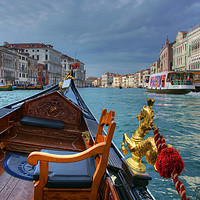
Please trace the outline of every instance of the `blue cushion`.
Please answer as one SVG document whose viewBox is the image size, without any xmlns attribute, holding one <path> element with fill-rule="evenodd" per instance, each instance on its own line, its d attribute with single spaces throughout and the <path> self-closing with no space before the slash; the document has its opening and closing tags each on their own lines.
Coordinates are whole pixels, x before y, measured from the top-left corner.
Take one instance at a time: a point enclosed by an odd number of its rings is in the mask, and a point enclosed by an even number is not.
<svg viewBox="0 0 200 200">
<path fill-rule="evenodd" d="M 20 123 L 26 125 L 41 127 L 51 128 L 60 129 L 64 129 L 64 123 L 63 121 L 50 119 L 37 117 L 30 116 L 24 115 L 20 122 Z"/>
<path fill-rule="evenodd" d="M 49 172 L 47 186 L 49 188 L 87 188 L 91 187 L 93 175 L 96 169 L 95 164 L 95 160 L 94 156 L 87 159 L 80 161 L 72 163 L 54 163 L 50 162 L 49 165 Z M 49 150 L 43 149 L 42 152 L 43 152 L 60 155 L 68 155 L 75 154 L 78 152 L 65 151 L 53 150 Z M 35 180 L 39 180 L 39 164 L 38 164 L 33 175 L 33 179 Z"/>
</svg>

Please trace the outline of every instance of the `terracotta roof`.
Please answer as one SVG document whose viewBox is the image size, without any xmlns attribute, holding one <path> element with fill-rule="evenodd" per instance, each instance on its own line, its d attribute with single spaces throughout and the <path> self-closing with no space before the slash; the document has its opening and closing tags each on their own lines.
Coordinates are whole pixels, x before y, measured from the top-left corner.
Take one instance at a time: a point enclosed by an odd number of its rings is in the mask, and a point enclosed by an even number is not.
<svg viewBox="0 0 200 200">
<path fill-rule="evenodd" d="M 10 43 L 6 43 L 3 45 L 9 48 L 15 48 L 19 49 L 30 48 L 53 48 L 53 46 L 48 44 L 49 45 L 46 45 L 42 43 L 16 43 L 8 44 Z"/>
<path fill-rule="evenodd" d="M 90 79 L 93 80 L 98 78 L 96 77 L 89 77 L 86 79 Z"/>
<path fill-rule="evenodd" d="M 187 33 L 189 32 L 185 31 L 181 31 L 180 32 L 188 34 Z"/>
</svg>

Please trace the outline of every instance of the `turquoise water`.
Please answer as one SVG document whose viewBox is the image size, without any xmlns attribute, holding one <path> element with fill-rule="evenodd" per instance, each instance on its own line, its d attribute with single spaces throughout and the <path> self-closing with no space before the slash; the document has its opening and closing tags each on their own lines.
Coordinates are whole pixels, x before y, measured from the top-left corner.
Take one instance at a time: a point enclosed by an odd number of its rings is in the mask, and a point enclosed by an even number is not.
<svg viewBox="0 0 200 200">
<path fill-rule="evenodd" d="M 184 95 L 176 95 L 158 94 L 148 93 L 143 89 L 139 89 L 129 88 L 125 89 L 111 88 L 84 88 L 79 90 L 81 95 L 95 116 L 99 119 L 102 108 L 106 108 L 109 110 L 113 109 L 116 113 L 115 120 L 117 124 L 114 138 L 114 142 L 121 151 L 122 136 L 125 132 L 131 137 L 138 125 L 138 121 L 136 117 L 140 112 L 144 105 L 146 105 L 148 97 L 156 100 L 153 106 L 154 114 L 154 122 L 160 130 L 160 133 L 164 136 L 166 143 L 171 145 L 178 150 L 184 161 L 185 165 L 185 171 L 182 172 L 179 178 L 186 188 L 186 194 L 191 199 L 200 199 L 198 192 L 200 188 L 200 136 L 200 93 L 191 93 Z M 149 185 L 149 189 L 156 199 L 160 200 L 167 199 L 181 199 L 174 186 L 172 179 L 162 179 L 157 172 L 155 172 L 152 166 L 148 164 L 144 157 L 143 162 L 147 169 L 147 171 L 152 178 Z M 153 132 L 151 132 L 145 137 L 153 136 Z M 130 153 L 125 156 L 127 158 L 131 156 Z"/>
<path fill-rule="evenodd" d="M 98 120 L 100 118 L 101 110 L 106 107 L 109 110 L 114 110 L 116 114 L 115 119 L 117 124 L 114 137 L 114 141 L 117 146 L 121 150 L 122 137 L 125 132 L 131 137 L 138 125 L 138 121 L 136 117 L 146 103 L 148 97 L 156 100 L 153 107 L 155 117 L 154 118 L 154 122 L 160 130 L 160 133 L 164 136 L 166 143 L 171 145 L 178 150 L 184 161 L 185 165 L 185 171 L 182 172 L 179 178 L 185 187 L 187 196 L 191 199 L 200 199 L 199 195 L 200 185 L 200 136 L 199 138 L 200 130 L 200 93 L 191 93 L 183 95 L 173 95 L 148 93 L 143 89 L 139 89 L 129 88 L 125 89 L 111 88 L 79 88 L 79 92 L 92 112 Z M 148 188 L 157 200 L 170 199 L 170 200 L 181 199 L 177 192 L 171 179 L 162 179 L 157 172 L 155 172 L 152 166 L 148 164 L 144 157 L 143 162 L 147 169 L 148 173 L 152 178 Z M 0 106 L 7 105 L 16 101 L 40 92 L 41 91 L 26 91 L 14 90 L 16 91 L 0 92 Z M 151 132 L 145 137 L 153 136 L 153 132 Z M 131 156 L 129 152 L 125 157 L 127 158 Z"/>
</svg>

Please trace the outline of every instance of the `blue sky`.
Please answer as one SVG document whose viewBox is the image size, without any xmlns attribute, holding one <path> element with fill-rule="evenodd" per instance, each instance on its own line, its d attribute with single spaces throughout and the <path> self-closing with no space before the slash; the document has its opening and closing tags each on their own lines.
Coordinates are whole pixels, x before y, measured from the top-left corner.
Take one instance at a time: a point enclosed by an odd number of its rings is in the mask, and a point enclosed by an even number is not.
<svg viewBox="0 0 200 200">
<path fill-rule="evenodd" d="M 36 42 L 50 44 L 57 50 L 72 57 L 76 57 L 85 64 L 86 76 L 95 76 L 100 77 L 103 73 L 108 72 L 123 74 L 134 73 L 141 70 L 149 68 L 152 63 L 158 59 L 161 46 L 164 46 L 167 35 L 170 42 L 175 41 L 178 31 L 186 31 L 200 23 L 200 0 L 36 0 L 32 1 L 28 0 L 0 0 L 0 42 L 2 46 L 5 41 L 12 43 L 21 43 Z"/>
</svg>

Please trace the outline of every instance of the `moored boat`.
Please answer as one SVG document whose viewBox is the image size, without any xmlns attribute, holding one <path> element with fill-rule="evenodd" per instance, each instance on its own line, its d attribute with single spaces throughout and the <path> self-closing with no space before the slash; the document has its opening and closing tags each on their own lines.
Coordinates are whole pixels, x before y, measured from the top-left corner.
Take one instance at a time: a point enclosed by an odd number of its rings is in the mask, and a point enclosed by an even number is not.
<svg viewBox="0 0 200 200">
<path fill-rule="evenodd" d="M 39 85 L 40 86 L 31 85 L 29 85 L 24 88 L 27 90 L 43 90 L 43 86 Z"/>
<path fill-rule="evenodd" d="M 164 72 L 153 74 L 150 77 L 149 83 L 147 88 L 147 92 L 161 93 L 176 94 L 185 94 L 195 90 L 194 80 L 193 73 L 187 72 L 175 72 L 171 71 L 169 72 Z"/>
<path fill-rule="evenodd" d="M 67 78 L 62 83 L 31 97 L 1 108 L 0 109 L 0 139 L 1 173 L 0 180 L 2 188 L 0 195 L 5 197 L 5 199 L 14 199 L 18 198 L 31 199 L 34 195 L 34 199 L 78 199 L 80 198 L 91 199 L 87 194 L 98 187 L 98 199 L 125 199 L 150 200 L 154 198 L 147 188 L 148 183 L 151 178 L 146 172 L 135 176 L 130 170 L 126 162 L 124 157 L 113 142 L 104 151 L 105 140 L 114 130 L 114 112 L 108 112 L 103 109 L 102 118 L 98 122 L 79 94 L 74 84 L 73 79 Z M 85 167 L 80 167 L 77 172 L 81 177 L 77 184 L 74 176 L 70 183 L 66 183 L 65 175 L 61 175 L 65 166 L 63 168 L 62 162 L 71 160 L 72 164 L 70 168 L 72 170 L 77 165 L 72 163 L 82 157 L 89 158 L 95 153 L 104 155 L 90 158 L 85 165 L 90 167 L 91 173 L 95 168 L 96 162 L 96 169 L 103 169 L 106 165 L 106 170 L 101 171 L 101 176 L 96 178 L 96 172 L 92 179 L 87 178 L 86 183 L 82 182 L 88 175 L 83 174 L 86 172 Z M 61 162 L 60 165 L 54 164 L 53 169 L 58 168 L 58 176 L 54 177 L 54 172 L 48 175 L 48 170 L 42 168 L 47 166 L 47 160 L 54 159 L 49 162 Z M 94 178 L 102 181 L 94 187 L 90 187 Z M 40 174 L 33 174 L 39 169 L 36 160 L 41 159 L 40 163 L 41 169 Z M 110 124 L 107 134 L 103 129 L 103 124 Z M 99 164 L 104 157 L 106 158 L 101 167 Z M 35 187 L 32 182 L 26 180 L 32 180 L 35 179 Z M 27 160 L 28 154 L 29 156 L 29 163 L 33 165 L 28 165 Z M 40 152 L 30 154 L 32 152 L 41 150 Z M 105 153 L 109 150 L 109 158 Z M 52 163 L 48 165 L 52 170 Z M 58 181 L 59 176 L 63 179 Z M 69 151 L 74 153 L 67 154 Z M 66 189 L 67 184 L 70 188 Z M 44 183 L 44 187 L 40 186 Z"/>
<path fill-rule="evenodd" d="M 2 85 L 1 83 L 0 87 L 0 91 L 12 91 L 13 89 L 13 88 L 12 84 L 8 85 Z"/>
<path fill-rule="evenodd" d="M 15 89 L 20 90 L 43 90 L 43 86 L 39 85 L 40 86 L 36 86 L 32 84 L 25 86 L 27 85 L 23 85 L 17 84 L 19 85 L 15 85 Z"/>
</svg>

